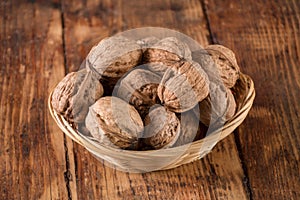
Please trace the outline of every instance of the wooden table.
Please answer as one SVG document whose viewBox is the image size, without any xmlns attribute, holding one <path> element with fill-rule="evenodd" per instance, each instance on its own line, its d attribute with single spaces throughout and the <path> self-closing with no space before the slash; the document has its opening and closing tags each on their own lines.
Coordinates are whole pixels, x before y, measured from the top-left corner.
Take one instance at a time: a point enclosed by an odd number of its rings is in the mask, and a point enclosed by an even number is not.
<svg viewBox="0 0 300 200">
<path fill-rule="evenodd" d="M 6 0 L 0 2 L 0 74 L 0 193 L 0 199 L 47 199 L 113 199 L 256 199 L 271 200 L 300 199 L 300 160 L 300 127 L 299 122 L 300 108 L 300 0 L 263 1 L 247 0 L 150 0 L 119 0 L 28 1 Z M 99 162 L 82 147 L 74 143 L 61 132 L 50 116 L 47 106 L 47 99 L 50 92 L 66 73 L 77 70 L 95 40 L 110 36 L 120 31 L 145 26 L 154 26 L 170 28 L 185 33 L 203 45 L 214 43 L 222 44 L 234 50 L 242 71 L 251 76 L 255 83 L 257 95 L 252 109 L 243 124 L 229 136 L 217 145 L 209 155 L 198 161 L 171 170 L 140 174 L 124 173 L 107 167 Z"/>
</svg>

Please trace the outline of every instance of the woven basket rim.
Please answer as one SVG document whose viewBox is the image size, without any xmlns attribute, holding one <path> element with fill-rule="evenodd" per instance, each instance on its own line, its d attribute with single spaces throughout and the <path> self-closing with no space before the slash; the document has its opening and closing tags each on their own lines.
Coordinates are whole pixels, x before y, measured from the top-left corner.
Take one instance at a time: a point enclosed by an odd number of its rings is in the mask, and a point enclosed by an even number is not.
<svg viewBox="0 0 300 200">
<path fill-rule="evenodd" d="M 114 154 L 114 153 L 118 154 L 122 153 L 122 158 L 131 158 L 135 159 L 142 158 L 146 156 L 156 157 L 161 157 L 169 155 L 172 152 L 186 148 L 188 149 L 187 155 L 183 155 L 182 162 L 179 161 L 164 167 L 163 169 L 167 169 L 176 167 L 183 164 L 191 162 L 198 159 L 202 157 L 211 151 L 212 147 L 208 149 L 202 149 L 207 152 L 201 157 L 199 150 L 202 146 L 204 142 L 208 142 L 217 141 L 215 144 L 222 140 L 230 134 L 243 122 L 252 106 L 255 96 L 254 84 L 251 78 L 248 75 L 240 73 L 240 79 L 244 79 L 247 83 L 248 87 L 248 92 L 245 96 L 244 101 L 239 103 L 241 106 L 237 111 L 233 117 L 224 124 L 224 126 L 214 131 L 207 136 L 201 139 L 185 145 L 163 149 L 142 151 L 127 150 L 114 148 L 109 146 L 102 145 L 91 138 L 82 134 L 72 127 L 63 116 L 57 113 L 53 108 L 51 104 L 52 90 L 50 94 L 48 100 L 48 105 L 50 113 L 52 117 L 61 130 L 73 140 L 83 146 L 88 150 L 94 154 L 100 154 L 104 152 L 109 155 L 110 153 Z M 188 157 L 190 158 L 185 160 L 184 156 Z"/>
</svg>

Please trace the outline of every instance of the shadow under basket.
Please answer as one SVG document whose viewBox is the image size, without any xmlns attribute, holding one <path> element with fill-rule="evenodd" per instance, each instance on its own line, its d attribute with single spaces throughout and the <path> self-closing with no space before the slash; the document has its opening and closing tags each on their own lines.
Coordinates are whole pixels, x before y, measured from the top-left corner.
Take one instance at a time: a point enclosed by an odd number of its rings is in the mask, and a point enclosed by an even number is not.
<svg viewBox="0 0 300 200">
<path fill-rule="evenodd" d="M 51 101 L 52 91 L 49 97 L 48 104 L 51 114 L 57 124 L 62 131 L 73 140 L 83 146 L 102 162 L 111 167 L 128 172 L 140 173 L 153 171 L 170 169 L 200 159 L 210 152 L 216 144 L 231 133 L 243 122 L 252 106 L 255 96 L 254 84 L 251 78 L 245 74 L 241 74 L 239 79 L 232 90 L 236 100 L 237 108 L 235 115 L 223 125 L 224 126 L 214 130 L 204 138 L 182 146 L 157 150 L 139 151 L 117 149 L 109 146 L 102 145 L 91 137 L 85 135 L 76 130 L 63 116 L 54 111 L 50 99 Z"/>
</svg>

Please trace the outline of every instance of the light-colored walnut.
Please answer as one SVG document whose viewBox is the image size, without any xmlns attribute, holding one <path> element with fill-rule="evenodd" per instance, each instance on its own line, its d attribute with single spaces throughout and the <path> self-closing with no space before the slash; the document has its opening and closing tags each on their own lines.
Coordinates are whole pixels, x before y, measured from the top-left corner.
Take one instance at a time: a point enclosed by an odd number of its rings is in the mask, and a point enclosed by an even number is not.
<svg viewBox="0 0 300 200">
<path fill-rule="evenodd" d="M 96 69 L 98 73 L 102 75 L 101 82 L 107 90 L 107 91 L 111 92 L 113 87 L 122 76 L 131 69 L 139 64 L 142 58 L 142 50 L 140 46 L 133 40 L 131 40 L 122 36 L 114 36 L 101 40 L 99 44 L 93 47 L 89 53 L 86 60 L 87 63 L 86 66 L 90 66 Z"/>
<path fill-rule="evenodd" d="M 191 52 L 187 44 L 181 41 L 174 37 L 168 37 L 159 41 L 145 51 L 143 55 L 144 63 L 151 63 L 156 62 L 161 63 L 165 65 L 173 65 L 174 62 L 177 62 L 183 59 L 190 60 L 192 59 Z"/>
<path fill-rule="evenodd" d="M 229 49 L 221 45 L 210 45 L 205 48 L 205 49 L 210 55 L 216 66 L 218 70 L 221 79 L 226 87 L 230 88 L 234 86 L 236 82 L 239 77 L 240 71 L 236 58 L 232 50 Z"/>
<path fill-rule="evenodd" d="M 70 122 L 80 123 L 84 121 L 87 114 L 89 106 L 96 102 L 96 100 L 100 98 L 103 94 L 103 88 L 101 84 L 98 79 L 99 75 L 91 71 L 87 72 L 84 68 L 83 70 L 76 72 L 72 72 L 66 75 L 60 83 L 56 87 L 53 92 L 51 102 L 54 110 L 65 117 Z"/>
<path fill-rule="evenodd" d="M 230 90 L 222 85 L 218 85 L 212 82 L 210 84 L 210 92 L 209 96 L 199 103 L 199 111 L 195 111 L 195 113 L 200 111 L 200 121 L 207 126 L 214 125 L 218 122 L 218 125 L 222 125 L 232 117 L 235 113 L 236 107 L 236 103 L 234 99 L 233 95 Z"/>
<path fill-rule="evenodd" d="M 209 92 L 209 82 L 208 78 L 206 74 L 198 63 L 191 61 L 192 62 L 184 61 L 176 64 L 166 71 L 162 79 L 158 88 L 158 95 L 163 105 L 167 107 L 170 110 L 176 112 L 184 112 L 191 109 L 199 102 L 206 98 Z"/>
<path fill-rule="evenodd" d="M 157 95 L 157 88 L 160 82 L 161 77 L 154 73 L 150 71 L 143 69 L 135 69 L 129 73 L 120 81 L 120 85 L 118 89 L 117 96 L 128 102 L 135 107 L 140 114 L 143 119 L 148 113 L 150 107 L 158 103 L 159 103 L 159 99 Z"/>
<path fill-rule="evenodd" d="M 143 122 L 135 108 L 124 101 L 120 98 L 107 96 L 101 98 L 94 104 L 90 108 L 87 116 L 85 121 L 87 129 L 90 131 L 91 135 L 101 143 L 105 145 L 113 146 L 118 148 L 127 149 L 137 149 L 138 145 L 138 139 L 142 137 L 143 129 Z"/>
<path fill-rule="evenodd" d="M 143 141 L 145 144 L 155 149 L 167 148 L 173 146 L 177 139 L 178 139 L 180 132 L 180 122 L 179 120 L 174 113 L 167 110 L 163 107 L 162 106 L 158 106 L 156 107 L 150 111 L 149 115 L 146 116 L 145 121 L 145 129 Z"/>
<path fill-rule="evenodd" d="M 214 82 L 214 83 L 219 85 L 223 84 L 223 82 L 219 74 L 219 70 L 217 68 L 215 63 L 212 58 L 208 53 L 207 51 L 203 49 L 198 49 L 200 50 L 194 51 L 192 53 L 192 57 L 195 62 L 199 63 L 202 68 L 206 73 L 210 82 Z"/>
</svg>

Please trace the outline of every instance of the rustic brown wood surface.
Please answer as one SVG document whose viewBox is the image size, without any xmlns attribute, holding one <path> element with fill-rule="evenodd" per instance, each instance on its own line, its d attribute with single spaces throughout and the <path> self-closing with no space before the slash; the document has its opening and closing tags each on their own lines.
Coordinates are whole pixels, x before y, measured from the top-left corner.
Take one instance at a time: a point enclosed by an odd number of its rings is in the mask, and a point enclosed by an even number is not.
<svg viewBox="0 0 300 200">
<path fill-rule="evenodd" d="M 142 1 L 138 0 L 122 1 L 113 0 L 35 1 L 20 1 L 15 0 L 0 2 L 0 171 L 0 199 L 156 199 L 296 199 L 300 199 L 300 127 L 299 123 L 300 75 L 300 2 L 296 0 L 265 1 L 225 0 L 190 0 Z M 254 79 L 257 95 L 252 109 L 243 124 L 232 134 L 218 144 L 209 155 L 198 161 L 170 170 L 140 174 L 125 173 L 108 167 L 94 158 L 88 151 L 65 136 L 51 118 L 47 106 L 47 100 L 49 93 L 65 74 L 78 69 L 92 45 L 103 38 L 125 30 L 146 26 L 154 26 L 170 28 L 189 35 L 201 44 L 218 43 L 229 47 L 235 52 L 242 70 Z"/>
</svg>

